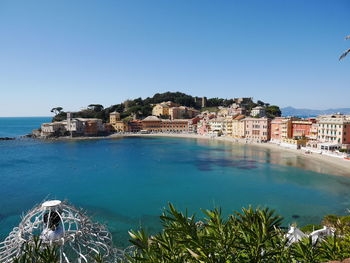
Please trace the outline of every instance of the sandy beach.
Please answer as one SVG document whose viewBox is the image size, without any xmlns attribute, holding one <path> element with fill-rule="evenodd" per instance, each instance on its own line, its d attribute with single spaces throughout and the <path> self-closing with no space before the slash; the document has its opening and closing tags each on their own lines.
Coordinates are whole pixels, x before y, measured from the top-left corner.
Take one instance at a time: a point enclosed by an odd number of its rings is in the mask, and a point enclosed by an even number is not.
<svg viewBox="0 0 350 263">
<path fill-rule="evenodd" d="M 329 172 L 334 175 L 346 176 L 350 176 L 350 160 L 347 160 L 340 158 L 333 157 L 315 153 L 305 154 L 305 151 L 286 148 L 273 143 L 262 143 L 250 142 L 246 143 L 245 140 L 222 136 L 220 137 L 216 137 L 204 136 L 196 134 L 172 134 L 156 133 L 154 134 L 113 134 L 108 136 L 98 137 L 63 137 L 53 140 L 90 140 L 107 139 L 111 139 L 127 137 L 163 137 L 182 138 L 195 139 L 206 140 L 210 140 L 233 143 L 233 144 L 248 145 L 254 146 L 261 147 L 268 149 L 273 152 L 281 152 L 288 153 L 292 157 L 296 157 L 300 159 L 304 159 L 308 164 L 306 168 L 312 170 L 322 173 L 322 170 L 317 170 L 317 166 L 321 161 L 323 166 L 326 165 Z"/>
</svg>

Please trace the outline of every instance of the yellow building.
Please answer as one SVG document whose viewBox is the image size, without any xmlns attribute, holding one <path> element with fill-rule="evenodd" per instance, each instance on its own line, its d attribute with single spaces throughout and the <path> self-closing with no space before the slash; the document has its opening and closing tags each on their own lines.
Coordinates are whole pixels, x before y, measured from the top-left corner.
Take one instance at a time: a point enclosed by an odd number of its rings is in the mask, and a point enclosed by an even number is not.
<svg viewBox="0 0 350 263">
<path fill-rule="evenodd" d="M 178 107 L 171 107 L 169 110 L 169 115 L 171 118 L 172 119 L 187 119 L 196 117 L 200 112 L 198 110 L 184 106 L 180 106 Z"/>
<path fill-rule="evenodd" d="M 244 120 L 245 116 L 243 115 L 237 115 L 232 121 L 232 134 L 231 132 L 232 137 L 239 138 L 244 138 L 245 136 L 245 124 Z"/>
<path fill-rule="evenodd" d="M 163 102 L 155 105 L 152 110 L 152 115 L 155 116 L 165 116 L 170 115 L 169 110 L 170 108 L 179 106 L 179 105 L 170 101 L 166 102 Z"/>
<path fill-rule="evenodd" d="M 122 121 L 116 121 L 116 122 L 112 124 L 113 129 L 117 132 L 124 132 L 128 131 L 128 126 L 126 122 Z"/>
<path fill-rule="evenodd" d="M 164 116 L 169 115 L 169 106 L 165 104 L 158 104 L 154 106 L 152 110 L 152 115 L 155 116 Z"/>
<path fill-rule="evenodd" d="M 217 116 L 224 117 L 225 117 L 229 115 L 229 109 L 224 107 L 220 108 L 217 114 L 219 115 Z"/>
<path fill-rule="evenodd" d="M 283 147 L 291 148 L 296 149 L 300 149 L 301 147 L 305 147 L 307 143 L 307 139 L 298 139 L 286 138 L 282 138 L 280 145 Z"/>
<path fill-rule="evenodd" d="M 120 121 L 120 113 L 118 112 L 113 112 L 109 114 L 111 115 L 110 116 L 109 120 L 111 127 L 112 125 L 113 130 L 119 132 L 123 132 L 127 131 L 127 124 L 122 121 Z"/>
<path fill-rule="evenodd" d="M 117 123 L 115 122 L 120 121 L 120 113 L 115 111 L 115 112 L 110 113 L 110 121 L 108 121 L 112 124 Z"/>
<path fill-rule="evenodd" d="M 232 136 L 232 123 L 233 117 L 231 116 L 227 116 L 225 119 L 226 123 L 224 133 L 227 136 Z"/>
</svg>

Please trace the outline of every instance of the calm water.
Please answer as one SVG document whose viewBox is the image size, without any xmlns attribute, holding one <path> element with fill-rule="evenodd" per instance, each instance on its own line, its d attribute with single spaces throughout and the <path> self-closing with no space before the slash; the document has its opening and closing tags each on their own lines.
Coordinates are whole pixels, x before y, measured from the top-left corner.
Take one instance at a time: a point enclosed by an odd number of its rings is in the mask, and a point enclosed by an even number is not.
<svg viewBox="0 0 350 263">
<path fill-rule="evenodd" d="M 50 122 L 52 118 L 53 117 L 33 117 L 29 118 L 23 117 L 10 118 L 6 117 L 0 117 L 0 137 L 13 137 L 22 136 L 31 133 L 32 130 L 35 129 L 39 128 L 41 123 L 46 122 Z"/>
<path fill-rule="evenodd" d="M 0 141 L 0 240 L 19 222 L 21 213 L 46 198 L 69 199 L 71 203 L 86 209 L 98 220 L 108 224 L 117 245 L 124 246 L 128 239 L 127 230 L 144 226 L 152 233 L 160 228 L 158 217 L 169 200 L 181 209 L 188 208 L 190 212 L 199 212 L 199 208 L 222 207 L 226 213 L 250 204 L 255 205 L 268 206 L 276 210 L 285 217 L 285 224 L 296 221 L 301 224 L 318 223 L 323 215 L 330 213 L 345 214 L 350 205 L 350 178 L 330 175 L 333 169 L 326 165 L 319 165 L 292 155 L 258 147 L 192 139 L 146 138 L 135 137 L 122 139 L 67 142 L 43 142 L 30 140 Z M 27 131 L 21 127 L 19 119 L 12 120 L 0 118 L 0 133 L 9 136 L 24 134 L 37 127 L 38 119 L 25 119 Z M 293 219 L 292 215 L 299 215 L 298 219 Z M 12 128 L 6 127 L 8 123 Z"/>
</svg>

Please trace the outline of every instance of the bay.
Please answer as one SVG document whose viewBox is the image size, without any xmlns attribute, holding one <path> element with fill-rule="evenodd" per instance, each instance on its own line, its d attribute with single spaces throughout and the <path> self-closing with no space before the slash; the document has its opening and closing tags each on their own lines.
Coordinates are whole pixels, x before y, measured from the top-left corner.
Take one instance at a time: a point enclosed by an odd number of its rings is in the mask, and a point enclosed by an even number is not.
<svg viewBox="0 0 350 263">
<path fill-rule="evenodd" d="M 172 202 L 177 208 L 201 215 L 199 208 L 208 209 L 220 206 L 226 215 L 249 205 L 267 207 L 274 209 L 285 218 L 284 225 L 296 222 L 300 224 L 319 223 L 323 215 L 332 213 L 345 215 L 350 205 L 350 177 L 334 176 L 330 167 L 322 163 L 312 163 L 289 152 L 276 151 L 262 147 L 219 142 L 215 140 L 149 137 L 126 138 L 79 141 L 42 141 L 27 139 L 0 142 L 0 240 L 4 239 L 11 229 L 19 223 L 21 214 L 46 199 L 56 199 L 67 200 L 76 206 L 86 209 L 93 218 L 107 225 L 117 246 L 124 247 L 128 245 L 128 230 L 143 227 L 152 233 L 160 230 L 159 216 L 168 203 Z M 0 117 L 0 134 L 11 137 L 28 133 L 46 119 L 21 119 L 11 120 Z M 20 124 L 25 121 L 25 128 Z"/>
</svg>

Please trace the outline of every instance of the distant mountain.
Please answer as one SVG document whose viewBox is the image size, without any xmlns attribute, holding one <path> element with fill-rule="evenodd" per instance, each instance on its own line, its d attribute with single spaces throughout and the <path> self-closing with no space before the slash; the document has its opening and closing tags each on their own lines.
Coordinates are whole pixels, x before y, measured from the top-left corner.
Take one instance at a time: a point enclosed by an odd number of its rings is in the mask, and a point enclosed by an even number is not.
<svg viewBox="0 0 350 263">
<path fill-rule="evenodd" d="M 345 114 L 350 114 L 350 108 L 339 108 L 323 110 L 303 109 L 298 109 L 291 107 L 284 107 L 286 108 L 281 108 L 282 114 L 282 116 L 289 116 L 308 117 L 314 117 L 320 115 L 332 114 L 340 112 L 340 113 Z"/>
</svg>

